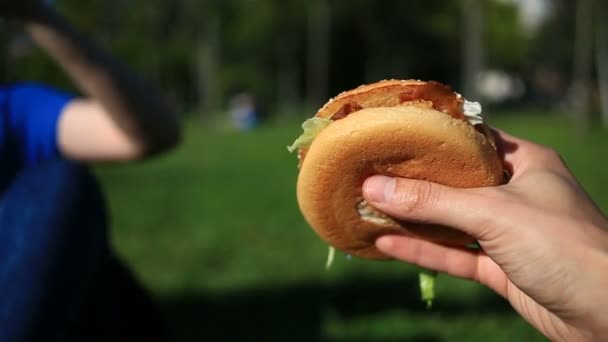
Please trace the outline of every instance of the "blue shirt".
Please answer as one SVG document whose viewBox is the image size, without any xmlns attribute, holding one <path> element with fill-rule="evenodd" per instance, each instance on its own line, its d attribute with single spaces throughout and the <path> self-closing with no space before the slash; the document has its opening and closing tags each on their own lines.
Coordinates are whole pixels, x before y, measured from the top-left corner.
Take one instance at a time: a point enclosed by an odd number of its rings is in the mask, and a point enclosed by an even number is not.
<svg viewBox="0 0 608 342">
<path fill-rule="evenodd" d="M 19 83 L 0 87 L 0 193 L 4 191 L 8 185 L 18 174 L 22 170 L 29 167 L 33 167 L 60 156 L 57 145 L 57 124 L 64 107 L 73 97 L 70 95 L 39 84 L 31 83 Z"/>
</svg>

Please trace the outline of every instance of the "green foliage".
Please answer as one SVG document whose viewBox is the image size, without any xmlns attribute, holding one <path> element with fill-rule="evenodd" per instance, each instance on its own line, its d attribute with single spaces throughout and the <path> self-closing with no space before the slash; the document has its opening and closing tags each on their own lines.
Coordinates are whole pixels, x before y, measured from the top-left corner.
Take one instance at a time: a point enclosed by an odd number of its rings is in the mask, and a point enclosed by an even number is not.
<svg viewBox="0 0 608 342">
<path fill-rule="evenodd" d="M 555 0 L 553 4 L 555 8 L 554 14 L 546 24 L 540 28 L 538 34 L 530 38 L 529 49 L 530 49 L 528 67 L 533 68 L 540 65 L 559 70 L 568 70 L 572 69 L 573 63 L 574 29 L 575 7 L 575 1 Z"/>
<path fill-rule="evenodd" d="M 265 107 L 272 109 L 281 92 L 277 90 L 280 68 L 288 60 L 297 94 L 291 101 L 304 98 L 307 70 L 307 44 L 312 2 L 303 0 L 184 0 L 166 1 L 90 0 L 86 1 L 65 0 L 57 2 L 59 10 L 79 28 L 147 78 L 157 83 L 183 107 L 198 106 L 206 86 L 218 90 L 210 94 L 215 102 L 224 104 L 233 93 L 245 90 L 252 92 Z M 383 1 L 354 0 L 350 1 L 330 1 L 330 55 L 329 96 L 366 82 L 387 78 L 410 78 L 433 79 L 457 85 L 460 77 L 462 26 L 461 1 L 443 0 Z M 513 7 L 494 1 L 485 2 L 486 53 L 487 65 L 498 68 L 507 67 L 516 69 L 528 62 L 528 41 L 521 37 Z M 16 77 L 37 79 L 62 86 L 69 84 L 64 76 L 43 55 L 35 53 L 17 62 Z M 206 60 L 199 54 L 203 42 L 210 44 L 214 54 L 212 84 L 202 84 L 200 63 Z"/>
<path fill-rule="evenodd" d="M 487 61 L 488 66 L 492 68 L 505 68 L 514 71 L 519 71 L 529 52 L 529 41 L 522 31 L 518 29 L 518 21 L 517 10 L 512 6 L 506 4 L 495 2 L 488 2 L 486 10 L 486 15 L 484 25 L 486 27 Z"/>
<path fill-rule="evenodd" d="M 334 93 L 362 83 L 387 78 L 409 78 L 432 79 L 447 82 L 453 82 L 458 78 L 460 53 L 459 36 L 460 19 L 458 2 L 445 0 L 437 1 L 379 1 L 359 0 L 337 3 L 334 11 L 341 14 L 334 17 L 335 38 L 339 44 L 334 45 L 333 53 L 333 65 L 339 66 L 337 85 L 334 89 Z"/>
</svg>

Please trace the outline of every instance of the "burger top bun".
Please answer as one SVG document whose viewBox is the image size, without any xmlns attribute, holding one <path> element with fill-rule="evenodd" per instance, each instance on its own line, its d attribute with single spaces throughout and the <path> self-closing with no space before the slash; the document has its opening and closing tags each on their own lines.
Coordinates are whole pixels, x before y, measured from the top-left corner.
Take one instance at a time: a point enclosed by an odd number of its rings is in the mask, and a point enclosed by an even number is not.
<svg viewBox="0 0 608 342">
<path fill-rule="evenodd" d="M 297 186 L 297 198 L 303 216 L 320 237 L 332 246 L 348 254 L 371 259 L 383 259 L 388 258 L 375 248 L 375 239 L 384 234 L 399 234 L 412 235 L 435 242 L 452 245 L 464 245 L 474 242 L 473 238 L 453 229 L 441 226 L 398 221 L 379 212 L 365 202 L 362 195 L 362 183 L 371 175 L 378 174 L 430 181 L 454 187 L 478 187 L 500 185 L 503 180 L 503 169 L 491 136 L 484 125 L 473 126 L 463 117 L 461 97 L 442 85 L 431 93 L 444 98 L 430 100 L 429 96 L 403 100 L 412 93 L 406 86 L 430 84 L 418 81 L 385 81 L 372 85 L 364 86 L 342 94 L 324 106 L 316 116 L 331 117 L 348 106 L 346 116 L 342 114 L 319 133 L 308 148 L 302 149 L 300 169 Z M 442 111 L 437 110 L 437 103 L 443 104 Z M 448 109 L 453 103 L 459 104 L 457 108 Z M 454 110 L 454 115 L 445 113 Z"/>
<path fill-rule="evenodd" d="M 459 105 L 463 102 L 462 98 L 449 87 L 434 81 L 429 82 L 416 80 L 386 80 L 361 86 L 352 90 L 344 92 L 329 101 L 317 112 L 316 116 L 327 118 L 333 115 L 341 116 L 345 110 L 351 111 L 354 109 L 358 109 L 374 107 L 392 107 L 401 105 L 407 101 L 423 100 L 430 101 L 438 110 L 446 112 L 454 116 L 465 117 L 460 113 Z"/>
</svg>

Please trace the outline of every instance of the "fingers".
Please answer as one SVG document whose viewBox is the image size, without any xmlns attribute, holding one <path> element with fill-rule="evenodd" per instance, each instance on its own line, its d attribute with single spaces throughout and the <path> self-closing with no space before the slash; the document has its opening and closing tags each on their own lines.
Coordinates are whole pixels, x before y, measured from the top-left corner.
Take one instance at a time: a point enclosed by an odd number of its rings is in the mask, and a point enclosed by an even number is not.
<svg viewBox="0 0 608 342">
<path fill-rule="evenodd" d="M 545 170 L 556 172 L 560 174 L 570 174 L 566 167 L 558 152 L 549 147 L 541 145 L 516 137 L 498 129 L 492 129 L 496 139 L 498 151 L 506 167 L 515 179 L 524 173 L 532 171 Z"/>
<path fill-rule="evenodd" d="M 495 263 L 485 254 L 470 250 L 453 248 L 440 245 L 427 241 L 405 236 L 395 236 L 388 235 L 379 238 L 376 242 L 377 248 L 384 253 L 399 260 L 426 268 L 445 273 L 457 277 L 477 281 L 487 286 L 503 296 L 506 296 L 506 289 L 507 279 L 504 273 L 496 263 Z"/>
<path fill-rule="evenodd" d="M 456 189 L 430 182 L 382 176 L 373 176 L 366 180 L 363 187 L 363 195 L 370 204 L 379 210 L 395 218 L 408 221 L 439 224 L 456 228 L 482 241 L 487 239 L 488 228 L 495 217 L 495 208 L 501 203 L 495 203 L 501 199 L 489 199 L 487 193 L 492 191 L 488 189 Z M 499 234 L 502 227 L 492 224 L 492 235 Z"/>
<path fill-rule="evenodd" d="M 507 234 L 510 228 L 508 223 L 496 216 L 496 211 L 504 211 L 518 204 L 513 198 L 509 198 L 507 193 L 498 187 L 463 189 L 452 188 L 431 182 L 381 176 L 373 176 L 366 180 L 363 186 L 363 195 L 370 204 L 389 215 L 402 220 L 439 224 L 455 228 L 472 236 L 481 241 L 488 241 L 499 236 Z M 503 132 L 497 132 L 502 150 L 505 154 L 505 159 L 513 164 L 514 170 L 512 181 L 532 171 L 560 173 L 568 177 L 572 177 L 556 152 L 548 148 L 509 135 Z"/>
</svg>

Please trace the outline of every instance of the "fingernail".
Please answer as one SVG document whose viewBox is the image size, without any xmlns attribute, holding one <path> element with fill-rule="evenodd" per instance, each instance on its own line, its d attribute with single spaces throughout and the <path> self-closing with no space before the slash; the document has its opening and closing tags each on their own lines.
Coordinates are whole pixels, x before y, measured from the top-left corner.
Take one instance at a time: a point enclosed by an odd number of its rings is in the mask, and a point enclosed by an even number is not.
<svg viewBox="0 0 608 342">
<path fill-rule="evenodd" d="M 391 250 L 393 246 L 393 239 L 389 236 L 385 236 L 378 238 L 375 243 L 376 247 L 381 251 L 386 252 Z"/>
<path fill-rule="evenodd" d="M 396 184 L 396 180 L 394 178 L 383 176 L 373 176 L 365 181 L 364 188 L 364 192 L 365 196 L 369 201 L 378 203 L 385 202 L 389 201 L 393 196 Z"/>
</svg>

